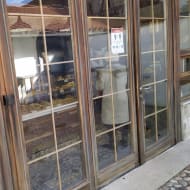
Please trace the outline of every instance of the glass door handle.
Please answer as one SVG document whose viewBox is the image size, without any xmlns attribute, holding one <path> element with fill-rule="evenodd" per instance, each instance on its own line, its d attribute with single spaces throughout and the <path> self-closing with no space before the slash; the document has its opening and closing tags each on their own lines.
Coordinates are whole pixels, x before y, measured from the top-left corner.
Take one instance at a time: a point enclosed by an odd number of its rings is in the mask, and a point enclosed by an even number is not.
<svg viewBox="0 0 190 190">
<path fill-rule="evenodd" d="M 143 89 L 145 88 L 141 87 L 139 89 L 139 94 L 140 102 L 142 103 L 143 111 L 144 113 L 145 109 L 144 111 L 145 107 L 145 101 L 143 93 Z"/>
</svg>

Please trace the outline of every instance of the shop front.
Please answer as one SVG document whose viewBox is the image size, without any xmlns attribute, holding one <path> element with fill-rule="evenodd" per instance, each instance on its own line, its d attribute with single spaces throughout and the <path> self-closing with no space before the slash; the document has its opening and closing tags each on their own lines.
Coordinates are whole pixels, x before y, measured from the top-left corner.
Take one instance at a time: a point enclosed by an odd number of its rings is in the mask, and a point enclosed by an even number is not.
<svg viewBox="0 0 190 190">
<path fill-rule="evenodd" d="M 0 144 L 6 153 L 2 160 L 7 164 L 2 172 L 7 171 L 3 181 L 11 180 L 6 189 L 23 190 L 61 190 L 76 189 L 87 190 L 98 189 L 114 179 L 150 159 L 174 145 L 176 139 L 180 139 L 180 129 L 174 127 L 179 125 L 180 112 L 179 108 L 180 102 L 178 86 L 180 80 L 178 67 L 180 60 L 178 43 L 184 26 L 178 32 L 179 24 L 176 20 L 181 22 L 178 11 L 190 4 L 186 1 L 158 0 L 68 0 L 8 0 L 0 2 L 0 62 L 0 88 L 1 92 L 0 117 L 2 136 Z M 186 79 L 183 84 L 189 84 Z"/>
</svg>

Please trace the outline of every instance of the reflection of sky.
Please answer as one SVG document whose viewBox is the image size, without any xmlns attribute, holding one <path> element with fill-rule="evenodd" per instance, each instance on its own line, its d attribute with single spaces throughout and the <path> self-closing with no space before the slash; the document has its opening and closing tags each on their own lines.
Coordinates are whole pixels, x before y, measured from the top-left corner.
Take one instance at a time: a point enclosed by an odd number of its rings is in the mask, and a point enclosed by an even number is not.
<svg viewBox="0 0 190 190">
<path fill-rule="evenodd" d="M 31 2 L 33 0 L 6 0 L 7 5 L 10 6 L 22 6 L 27 4 Z"/>
</svg>

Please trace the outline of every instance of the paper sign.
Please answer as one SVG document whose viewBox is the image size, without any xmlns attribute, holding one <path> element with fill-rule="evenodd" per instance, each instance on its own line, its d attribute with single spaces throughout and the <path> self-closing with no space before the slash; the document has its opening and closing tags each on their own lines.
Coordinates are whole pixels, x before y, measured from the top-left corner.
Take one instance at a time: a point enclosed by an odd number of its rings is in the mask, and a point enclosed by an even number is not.
<svg viewBox="0 0 190 190">
<path fill-rule="evenodd" d="M 124 45 L 123 32 L 123 28 L 112 28 L 111 31 L 111 50 L 112 54 L 117 54 L 124 53 Z"/>
</svg>

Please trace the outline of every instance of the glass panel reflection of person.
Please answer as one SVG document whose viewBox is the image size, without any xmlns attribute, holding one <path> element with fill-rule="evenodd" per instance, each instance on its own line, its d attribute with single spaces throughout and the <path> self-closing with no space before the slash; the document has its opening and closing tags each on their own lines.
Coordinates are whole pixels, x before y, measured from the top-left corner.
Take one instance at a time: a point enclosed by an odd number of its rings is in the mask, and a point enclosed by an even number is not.
<svg viewBox="0 0 190 190">
<path fill-rule="evenodd" d="M 101 96 L 103 96 L 101 104 L 101 119 L 103 124 L 106 128 L 111 129 L 114 122 L 115 126 L 118 126 L 128 122 L 129 120 L 128 96 L 127 92 L 123 93 L 122 93 L 127 87 L 127 78 L 126 65 L 122 64 L 117 60 L 112 63 L 112 67 L 111 71 L 112 79 L 110 79 L 110 68 L 108 67 L 110 66 L 95 70 L 97 71 L 96 89 L 103 95 Z M 122 132 L 122 137 L 121 141 L 126 144 L 129 143 L 126 140 L 127 137 L 124 136 L 125 132 L 123 131 Z M 104 96 L 110 94 L 110 90 L 111 88 L 113 93 L 114 91 L 114 96 Z M 123 127 L 123 130 L 127 130 L 126 129 L 126 127 Z M 112 114 L 113 112 L 114 114 L 114 118 L 113 118 Z"/>
</svg>

